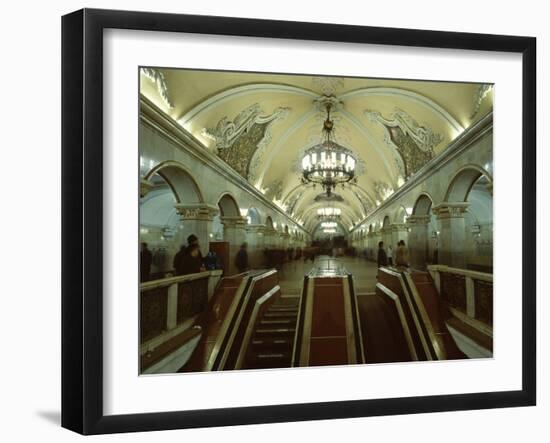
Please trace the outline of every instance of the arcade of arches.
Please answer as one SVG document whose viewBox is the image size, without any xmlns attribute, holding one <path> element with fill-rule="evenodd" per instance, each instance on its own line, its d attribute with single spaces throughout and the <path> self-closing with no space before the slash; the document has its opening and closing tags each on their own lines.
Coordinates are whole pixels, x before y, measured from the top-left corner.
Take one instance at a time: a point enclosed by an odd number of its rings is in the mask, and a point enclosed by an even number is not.
<svg viewBox="0 0 550 443">
<path fill-rule="evenodd" d="M 175 372 L 332 364 L 343 364 L 492 356 L 493 173 L 492 86 L 484 84 L 349 78 L 142 68 L 140 80 L 140 239 L 151 253 L 141 285 L 141 355 L 143 372 Z M 328 107 L 334 141 L 353 155 L 352 175 L 332 188 L 308 180 L 303 172 L 305 152 L 319 146 Z M 174 265 L 180 247 L 187 247 L 190 235 L 197 236 L 201 257 L 215 253 L 215 265 L 178 276 Z M 235 260 L 244 244 L 246 248 L 247 266 L 244 270 Z M 325 289 L 323 284 L 338 280 L 338 289 Z M 347 313 L 342 319 L 332 318 L 340 308 Z M 330 293 L 341 291 L 342 305 Z M 325 327 L 316 323 L 315 315 L 322 316 Z M 386 260 L 380 264 L 380 243 Z M 394 315 L 393 324 L 381 319 Z M 395 263 L 399 253 L 406 262 Z"/>
</svg>

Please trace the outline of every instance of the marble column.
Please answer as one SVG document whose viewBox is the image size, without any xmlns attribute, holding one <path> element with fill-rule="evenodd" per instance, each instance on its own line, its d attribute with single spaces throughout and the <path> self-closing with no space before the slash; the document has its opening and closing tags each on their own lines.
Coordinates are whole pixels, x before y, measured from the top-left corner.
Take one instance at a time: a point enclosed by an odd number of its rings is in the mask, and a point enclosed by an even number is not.
<svg viewBox="0 0 550 443">
<path fill-rule="evenodd" d="M 282 233 L 280 236 L 281 240 L 281 246 L 285 251 L 289 248 L 290 244 L 290 234 L 286 233 Z"/>
<path fill-rule="evenodd" d="M 395 247 L 392 242 L 392 231 L 390 226 L 388 226 L 380 229 L 381 240 L 384 244 L 384 248 L 387 252 L 388 246 L 390 246 L 390 244 L 395 251 Z"/>
<path fill-rule="evenodd" d="M 406 242 L 405 243 L 408 247 L 408 234 L 409 234 L 407 225 L 403 223 L 398 223 L 400 224 L 395 224 L 391 225 L 391 245 L 395 252 L 398 242 L 402 240 Z"/>
<path fill-rule="evenodd" d="M 277 238 L 278 237 L 278 233 L 274 228 L 266 227 L 264 237 L 264 245 L 269 249 L 274 249 L 278 247 Z"/>
<path fill-rule="evenodd" d="M 241 246 L 246 240 L 246 231 L 247 221 L 246 217 L 238 216 L 232 216 L 230 217 L 221 217 L 221 221 L 224 227 L 224 241 L 229 242 L 229 275 L 239 273 L 234 263 L 237 253 Z"/>
<path fill-rule="evenodd" d="M 432 212 L 436 215 L 439 222 L 440 229 L 439 242 L 439 262 L 448 266 L 465 269 L 466 265 L 465 242 L 466 242 L 465 221 L 465 212 L 467 211 L 469 203 L 465 202 L 443 202 L 432 208 Z"/>
<path fill-rule="evenodd" d="M 430 215 L 412 215 L 407 218 L 407 225 L 409 226 L 410 230 L 408 237 L 408 247 L 411 267 L 418 269 L 425 269 L 428 256 L 428 225 L 430 221 Z"/>
<path fill-rule="evenodd" d="M 262 267 L 263 261 L 263 254 L 265 234 L 265 225 L 257 224 L 247 224 L 246 227 L 246 240 L 248 244 L 248 248 L 249 262 L 251 267 L 258 269 Z"/>
<path fill-rule="evenodd" d="M 214 216 L 218 214 L 219 209 L 215 206 L 202 203 L 194 204 L 176 204 L 175 207 L 180 217 L 182 224 L 182 229 L 179 231 L 177 241 L 179 245 L 187 245 L 187 237 L 192 234 L 196 235 L 199 240 L 200 249 L 203 256 L 207 254 L 209 249 L 210 235 L 212 228 L 212 223 Z"/>
</svg>

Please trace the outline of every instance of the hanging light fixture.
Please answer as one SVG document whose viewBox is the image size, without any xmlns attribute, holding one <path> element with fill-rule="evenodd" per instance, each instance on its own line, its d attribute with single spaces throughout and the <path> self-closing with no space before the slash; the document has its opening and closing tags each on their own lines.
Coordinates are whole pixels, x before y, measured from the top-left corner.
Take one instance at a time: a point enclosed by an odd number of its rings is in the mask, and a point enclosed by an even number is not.
<svg viewBox="0 0 550 443">
<path fill-rule="evenodd" d="M 322 131 L 324 140 L 306 151 L 302 160 L 302 183 L 312 183 L 321 185 L 327 196 L 330 196 L 334 188 L 340 184 L 342 185 L 352 180 L 355 176 L 356 160 L 352 152 L 344 147 L 335 142 L 333 134 L 334 124 L 330 117 L 331 104 L 329 101 L 326 106 L 327 112 L 327 116 L 324 122 Z"/>
<path fill-rule="evenodd" d="M 318 219 L 323 220 L 339 220 L 341 216 L 341 210 L 340 208 L 328 207 L 323 207 L 325 208 L 321 208 L 317 209 L 317 215 Z"/>
</svg>

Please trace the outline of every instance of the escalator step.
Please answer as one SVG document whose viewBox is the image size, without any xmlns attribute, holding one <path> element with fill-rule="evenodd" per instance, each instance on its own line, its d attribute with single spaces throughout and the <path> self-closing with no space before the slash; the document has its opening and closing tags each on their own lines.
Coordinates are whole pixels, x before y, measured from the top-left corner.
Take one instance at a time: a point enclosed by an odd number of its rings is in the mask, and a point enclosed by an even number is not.
<svg viewBox="0 0 550 443">
<path fill-rule="evenodd" d="M 289 306 L 277 306 L 273 305 L 268 308 L 269 313 L 270 312 L 297 312 L 298 308 L 299 307 Z"/>
<path fill-rule="evenodd" d="M 295 320 L 297 315 L 297 312 L 269 312 L 269 311 L 265 313 L 263 318 L 274 318 L 272 319 L 279 318 L 291 318 Z"/>
<path fill-rule="evenodd" d="M 283 353 L 267 353 L 263 354 L 257 354 L 256 357 L 258 359 L 282 359 L 286 357 L 287 356 Z"/>
<path fill-rule="evenodd" d="M 295 325 L 296 321 L 295 319 L 286 319 L 282 318 L 284 319 L 264 319 L 260 321 L 260 325 L 279 325 L 283 326 L 288 325 Z"/>
<path fill-rule="evenodd" d="M 259 328 L 255 331 L 257 335 L 266 335 L 283 334 L 285 335 L 290 334 L 294 334 L 295 330 L 295 328 Z"/>
<path fill-rule="evenodd" d="M 280 339 L 276 338 L 278 339 L 256 339 L 251 342 L 255 345 L 276 344 L 278 345 L 289 344 L 291 343 L 291 341 L 287 339 Z"/>
</svg>

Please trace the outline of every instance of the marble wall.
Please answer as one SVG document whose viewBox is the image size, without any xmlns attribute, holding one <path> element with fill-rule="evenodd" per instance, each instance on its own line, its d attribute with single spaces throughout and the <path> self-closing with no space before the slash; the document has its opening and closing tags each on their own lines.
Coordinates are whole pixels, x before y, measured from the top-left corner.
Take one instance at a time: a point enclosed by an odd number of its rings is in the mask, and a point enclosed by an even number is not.
<svg viewBox="0 0 550 443">
<path fill-rule="evenodd" d="M 492 113 L 463 133 L 445 150 L 389 197 L 374 211 L 352 229 L 350 235 L 353 245 L 369 257 L 376 257 L 378 241 L 383 240 L 386 245 L 391 244 L 395 247 L 398 240 L 403 239 L 408 245 L 412 265 L 421 268 L 434 261 L 456 267 L 481 267 L 486 270 L 492 267 L 492 233 L 493 217 L 492 204 L 493 182 L 493 146 Z"/>
<path fill-rule="evenodd" d="M 243 241 L 248 243 L 249 260 L 252 267 L 261 267 L 263 263 L 263 247 L 292 247 L 303 246 L 309 241 L 309 234 L 293 219 L 217 157 L 202 147 L 198 141 L 167 117 L 147 104 L 142 103 L 139 131 L 139 140 L 141 193 L 140 208 L 140 239 L 149 243 L 149 250 L 164 250 L 164 259 L 154 262 L 152 272 L 159 272 L 171 266 L 173 257 L 181 244 L 185 244 L 188 234 L 194 234 L 199 237 L 202 253 L 207 254 L 209 241 L 229 241 L 232 267 L 231 272 L 235 272 L 233 264 L 235 255 Z M 159 195 L 154 203 L 148 194 L 158 192 L 158 186 L 154 186 L 153 179 L 159 180 L 158 175 L 169 185 L 163 188 L 171 194 L 171 198 Z M 252 207 L 254 217 L 248 216 Z"/>
</svg>

